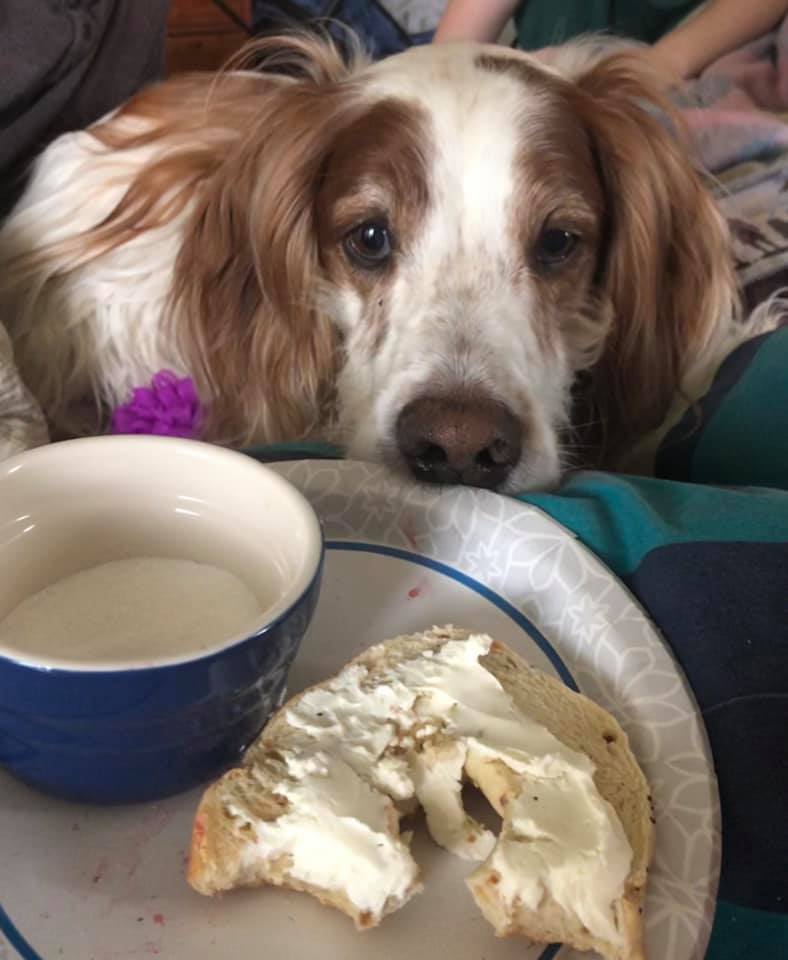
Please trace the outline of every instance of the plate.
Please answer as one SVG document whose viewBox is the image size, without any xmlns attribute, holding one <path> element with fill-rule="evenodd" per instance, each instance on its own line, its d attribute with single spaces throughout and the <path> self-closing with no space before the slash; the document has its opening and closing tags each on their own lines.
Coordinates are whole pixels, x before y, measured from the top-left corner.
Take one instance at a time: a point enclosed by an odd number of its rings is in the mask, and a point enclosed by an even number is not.
<svg viewBox="0 0 788 960">
<path fill-rule="evenodd" d="M 546 670 L 595 699 L 619 718 L 652 785 L 657 819 L 657 845 L 646 904 L 647 947 L 653 960 L 700 960 L 704 954 L 713 915 L 719 864 L 719 811 L 716 781 L 702 723 L 683 675 L 658 634 L 622 584 L 567 531 L 536 509 L 502 496 L 463 488 L 436 492 L 399 481 L 381 467 L 347 462 L 303 461 L 275 465 L 310 498 L 322 520 L 327 539 L 325 580 L 316 616 L 289 676 L 289 694 L 327 676 L 368 644 L 399 634 L 449 622 L 491 633 Z M 431 960 L 444 953 L 454 960 L 567 960 L 582 956 L 566 948 L 529 946 L 521 940 L 496 940 L 462 883 L 470 865 L 437 848 L 417 825 L 413 851 L 423 870 L 426 890 L 374 930 L 358 935 L 347 918 L 304 895 L 275 889 L 236 891 L 217 900 L 200 897 L 185 884 L 183 867 L 199 790 L 158 803 L 118 808 L 82 807 L 47 799 L 0 772 L 0 960 L 122 960 L 160 956 L 169 960 L 200 960 L 219 957 L 355 960 L 373 955 L 380 960 Z"/>
</svg>

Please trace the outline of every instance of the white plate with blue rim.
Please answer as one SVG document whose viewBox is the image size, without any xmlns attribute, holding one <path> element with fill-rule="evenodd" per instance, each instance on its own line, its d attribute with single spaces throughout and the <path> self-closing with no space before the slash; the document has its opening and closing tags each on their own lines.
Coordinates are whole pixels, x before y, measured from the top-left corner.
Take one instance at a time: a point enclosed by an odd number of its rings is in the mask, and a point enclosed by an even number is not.
<svg viewBox="0 0 788 960">
<path fill-rule="evenodd" d="M 496 636 L 538 666 L 596 700 L 619 719 L 653 788 L 658 839 L 645 910 L 648 956 L 673 960 L 700 960 L 704 955 L 713 916 L 719 865 L 719 802 L 711 758 L 698 710 L 684 678 L 660 636 L 620 582 L 568 532 L 536 509 L 500 495 L 465 489 L 433 491 L 396 480 L 383 467 L 339 461 L 298 461 L 275 466 L 308 496 L 322 520 L 327 540 L 325 577 L 318 610 L 289 676 L 290 695 L 328 676 L 367 645 L 392 636 L 450 622 Z M 0 960 L 121 960 L 159 956 L 168 960 L 288 958 L 295 960 L 359 960 L 373 955 L 379 960 L 432 960 L 439 954 L 458 960 L 565 960 L 582 956 L 568 949 L 495 938 L 463 883 L 469 865 L 433 845 L 418 824 L 413 849 L 424 873 L 425 891 L 371 932 L 357 933 L 345 915 L 321 906 L 309 896 L 271 888 L 239 891 L 211 900 L 192 892 L 183 876 L 198 790 L 157 803 L 119 808 L 83 807 L 52 800 L 25 787 L 0 770 Z"/>
</svg>

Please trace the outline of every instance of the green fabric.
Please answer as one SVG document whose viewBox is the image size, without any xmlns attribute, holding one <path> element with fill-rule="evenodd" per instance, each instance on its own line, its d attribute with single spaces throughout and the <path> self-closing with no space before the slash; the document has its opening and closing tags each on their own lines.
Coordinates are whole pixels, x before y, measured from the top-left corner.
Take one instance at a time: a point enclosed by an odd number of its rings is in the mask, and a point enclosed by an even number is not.
<svg viewBox="0 0 788 960">
<path fill-rule="evenodd" d="M 626 576 L 636 569 L 645 555 L 655 548 L 672 544 L 708 541 L 747 542 L 788 542 L 788 499 L 785 492 L 761 488 L 728 489 L 649 478 L 620 476 L 599 472 L 582 472 L 569 477 L 557 494 L 531 493 L 520 495 L 519 499 L 538 507 L 574 533 L 619 576 Z"/>
<path fill-rule="evenodd" d="M 247 448 L 244 452 L 256 459 L 267 461 L 307 459 L 340 459 L 344 456 L 341 449 L 330 444 L 319 442 L 304 442 L 261 445 Z"/>
<path fill-rule="evenodd" d="M 701 4 L 701 0 L 612 0 L 524 0 L 515 15 L 517 46 L 528 51 L 561 43 L 585 33 L 604 31 L 648 43 L 655 42 Z"/>
<path fill-rule="evenodd" d="M 788 488 L 788 431 L 786 427 L 786 413 L 788 409 L 788 328 L 773 333 L 751 361 L 746 373 L 728 392 L 705 426 L 692 458 L 691 476 L 693 480 L 712 482 L 723 485 L 750 484 Z"/>
<path fill-rule="evenodd" d="M 707 949 L 706 960 L 780 960 L 788 956 L 788 915 L 755 910 L 718 901 L 711 938 Z"/>
</svg>

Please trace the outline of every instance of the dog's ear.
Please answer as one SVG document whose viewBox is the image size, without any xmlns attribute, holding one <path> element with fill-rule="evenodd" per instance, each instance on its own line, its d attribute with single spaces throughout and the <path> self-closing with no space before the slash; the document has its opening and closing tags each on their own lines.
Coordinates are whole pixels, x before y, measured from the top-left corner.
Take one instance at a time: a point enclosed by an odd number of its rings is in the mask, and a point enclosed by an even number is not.
<svg viewBox="0 0 788 960">
<path fill-rule="evenodd" d="M 726 225 L 695 168 L 678 117 L 660 91 L 660 84 L 639 55 L 617 53 L 593 64 L 575 78 L 573 94 L 577 110 L 591 138 L 606 196 L 607 217 L 606 238 L 599 268 L 600 292 L 612 307 L 612 322 L 608 338 L 590 379 L 593 403 L 602 426 L 604 448 L 608 460 L 625 451 L 632 440 L 659 426 L 681 386 L 688 362 L 702 352 L 716 325 L 737 312 L 737 295 Z"/>
<path fill-rule="evenodd" d="M 102 221 L 85 232 L 69 236 L 29 255 L 16 269 L 19 276 L 69 271 L 125 244 L 133 244 L 140 255 L 152 258 L 152 272 L 163 266 L 154 259 L 163 247 L 177 261 L 169 298 L 162 292 L 166 323 L 156 314 L 157 355 L 169 355 L 195 378 L 204 408 L 203 438 L 233 444 L 305 437 L 329 410 L 337 355 L 334 330 L 315 305 L 319 296 L 317 252 L 312 216 L 324 159 L 347 116 L 349 123 L 361 104 L 352 79 L 366 61 L 352 43 L 345 55 L 329 39 L 310 33 L 254 41 L 240 53 L 233 70 L 218 75 L 182 74 L 144 91 L 92 129 L 100 157 L 105 149 L 117 162 L 117 181 L 126 188 Z M 124 154 L 150 157 L 144 165 L 124 167 Z M 160 275 L 169 280 L 168 261 Z M 145 243 L 155 233 L 156 243 Z"/>
<path fill-rule="evenodd" d="M 338 353 L 335 330 L 318 307 L 320 292 L 314 206 L 324 164 L 336 134 L 353 115 L 359 101 L 347 84 L 353 73 L 334 48 L 318 42 L 299 40 L 297 50 L 282 53 L 276 66 L 287 67 L 288 78 L 257 94 L 255 119 L 203 189 L 189 223 L 177 263 L 174 302 L 178 338 L 207 404 L 204 435 L 227 443 L 297 439 L 308 435 L 325 417 L 331 403 Z"/>
</svg>

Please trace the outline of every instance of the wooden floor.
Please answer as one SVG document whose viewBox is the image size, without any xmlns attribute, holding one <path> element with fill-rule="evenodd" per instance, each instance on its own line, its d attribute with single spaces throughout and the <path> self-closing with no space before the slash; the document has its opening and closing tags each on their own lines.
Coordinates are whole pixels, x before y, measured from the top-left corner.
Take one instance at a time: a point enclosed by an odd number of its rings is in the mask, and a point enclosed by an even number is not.
<svg viewBox="0 0 788 960">
<path fill-rule="evenodd" d="M 249 38 L 213 0 L 172 0 L 168 24 L 167 45 L 167 70 L 169 74 L 194 70 L 216 70 Z M 252 0 L 225 0 L 227 6 L 231 8 L 244 23 L 250 24 Z"/>
</svg>

